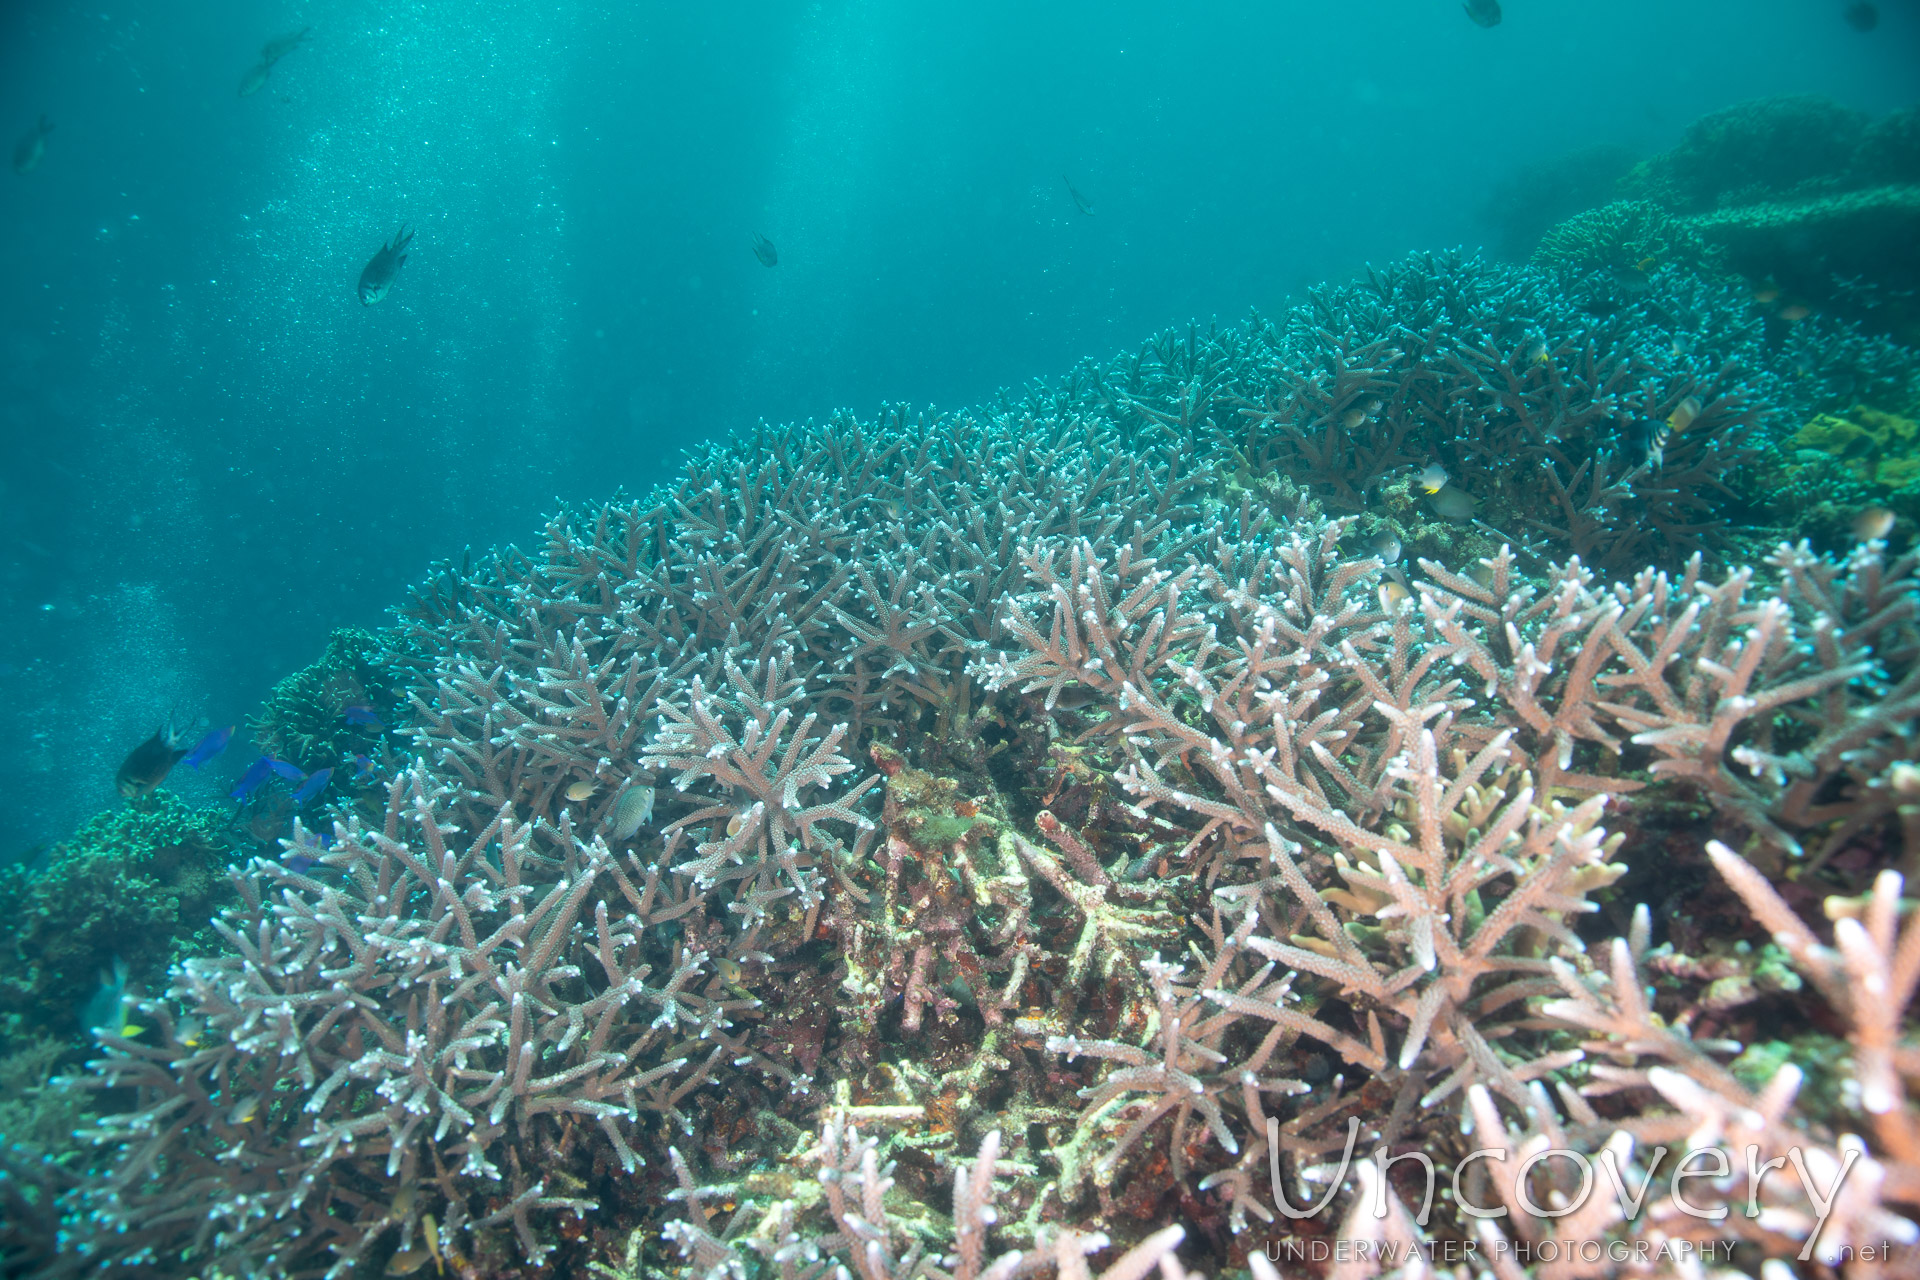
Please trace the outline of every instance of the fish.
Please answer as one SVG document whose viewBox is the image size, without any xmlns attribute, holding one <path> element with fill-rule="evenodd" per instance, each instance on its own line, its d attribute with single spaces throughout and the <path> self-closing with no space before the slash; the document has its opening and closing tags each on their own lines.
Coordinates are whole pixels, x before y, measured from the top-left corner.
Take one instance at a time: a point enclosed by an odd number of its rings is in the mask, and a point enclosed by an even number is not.
<svg viewBox="0 0 1920 1280">
<path fill-rule="evenodd" d="M 147 796 L 164 781 L 172 767 L 188 753 L 184 738 L 177 733 L 169 720 L 152 737 L 128 754 L 116 774 L 116 786 L 122 796 L 131 799 Z"/>
<path fill-rule="evenodd" d="M 203 736 L 183 758 L 182 763 L 197 770 L 208 761 L 222 753 L 226 748 L 235 729 L 232 724 L 212 731 Z"/>
<path fill-rule="evenodd" d="M 1848 25 L 1857 31 L 1865 33 L 1876 28 L 1879 20 L 1878 8 L 1873 4 L 1862 1 L 1849 5 L 1844 12 L 1843 16 Z"/>
<path fill-rule="evenodd" d="M 1367 420 L 1367 412 L 1363 407 L 1356 405 L 1345 412 L 1341 418 L 1341 426 L 1348 431 L 1354 431 Z"/>
<path fill-rule="evenodd" d="M 369 756 L 365 753 L 354 753 L 351 757 L 351 761 L 355 767 L 355 772 L 352 780 L 357 782 L 365 779 L 373 773 L 373 765 Z"/>
<path fill-rule="evenodd" d="M 25 175 L 37 168 L 45 154 L 45 139 L 54 128 L 45 115 L 41 115 L 33 129 L 19 140 L 13 154 L 13 165 L 18 174 Z"/>
<path fill-rule="evenodd" d="M 271 758 L 263 755 L 250 765 L 229 795 L 233 799 L 244 802 L 258 789 L 273 772 L 273 762 Z"/>
<path fill-rule="evenodd" d="M 1444 466 L 1437 462 L 1431 462 L 1417 475 L 1417 482 L 1428 495 L 1439 493 L 1447 484 L 1450 477 Z"/>
<path fill-rule="evenodd" d="M 1659 263 L 1656 255 L 1649 255 L 1637 261 L 1634 265 L 1634 270 L 1644 273 L 1650 272 Z"/>
<path fill-rule="evenodd" d="M 1856 539 L 1860 541 L 1884 541 L 1893 530 L 1897 519 L 1896 514 L 1887 508 L 1875 506 L 1863 509 L 1852 518 L 1852 530 Z"/>
<path fill-rule="evenodd" d="M 263 62 L 269 65 L 276 63 L 304 42 L 312 28 L 308 26 L 294 32 L 284 34 L 269 41 L 262 46 L 261 55 Z"/>
<path fill-rule="evenodd" d="M 349 724 L 375 727 L 384 731 L 390 728 L 366 705 L 353 705 L 345 708 L 343 719 Z"/>
<path fill-rule="evenodd" d="M 594 783 L 589 780 L 577 780 L 568 785 L 565 789 L 564 794 L 567 800 L 577 802 L 586 800 L 592 796 L 596 788 Z"/>
<path fill-rule="evenodd" d="M 283 867 L 295 874 L 305 874 L 318 864 L 321 856 L 332 846 L 332 834 L 325 832 L 314 832 L 306 830 L 303 825 L 296 824 L 294 837 L 281 840 L 283 850 L 279 859 Z"/>
<path fill-rule="evenodd" d="M 1379 589 L 1379 593 L 1383 608 L 1390 610 L 1401 602 L 1409 598 L 1410 593 L 1406 586 L 1397 581 L 1388 581 L 1382 583 Z"/>
<path fill-rule="evenodd" d="M 1789 324 L 1796 324 L 1812 314 L 1812 308 L 1804 304 L 1795 302 L 1782 305 L 1776 313 L 1779 319 Z"/>
<path fill-rule="evenodd" d="M 1637 265 L 1630 265 L 1619 268 L 1614 274 L 1613 279 L 1621 290 L 1629 294 L 1644 294 L 1650 287 L 1650 277 L 1647 270 Z"/>
<path fill-rule="evenodd" d="M 102 1035 L 123 1035 L 126 1024 L 126 991 L 129 975 L 128 964 L 117 955 L 112 958 L 110 969 L 99 970 L 99 986 L 81 1011 L 82 1032 Z"/>
<path fill-rule="evenodd" d="M 1075 206 L 1082 215 L 1095 216 L 1095 210 L 1092 202 L 1079 191 L 1067 176 L 1063 174 L 1063 180 Z"/>
<path fill-rule="evenodd" d="M 751 243 L 752 251 L 759 262 L 764 266 L 770 268 L 776 266 L 778 262 L 778 255 L 777 250 L 773 243 L 761 234 L 755 233 Z"/>
<path fill-rule="evenodd" d="M 1397 564 L 1401 557 L 1403 550 L 1402 544 L 1398 536 L 1390 530 L 1381 530 L 1367 544 L 1370 550 L 1386 565 L 1391 566 Z"/>
<path fill-rule="evenodd" d="M 1657 472 L 1663 464 L 1664 446 L 1670 436 L 1667 424 L 1645 419 L 1634 419 L 1623 430 L 1622 439 L 1629 462 L 1635 468 L 1646 466 Z"/>
<path fill-rule="evenodd" d="M 1498 0 L 1464 0 L 1463 11 L 1478 26 L 1489 29 L 1500 24 L 1502 20 L 1502 12 Z"/>
<path fill-rule="evenodd" d="M 1667 425 L 1672 434 L 1682 433 L 1696 420 L 1702 409 L 1702 403 L 1697 397 L 1689 395 L 1679 402 L 1667 419 Z"/>
<path fill-rule="evenodd" d="M 205 1031 L 205 1019 L 197 1014 L 190 1014 L 182 1017 L 176 1024 L 174 1035 L 177 1042 L 185 1048 L 198 1048 Z"/>
<path fill-rule="evenodd" d="M 388 294 L 400 269 L 407 259 L 407 250 L 414 236 L 403 224 L 390 242 L 384 245 L 369 261 L 360 275 L 357 290 L 358 296 L 363 305 L 371 305 L 380 301 Z"/>
<path fill-rule="evenodd" d="M 269 78 L 272 64 L 264 61 L 251 68 L 244 76 L 239 85 L 237 97 L 251 96 L 265 86 Z"/>
<path fill-rule="evenodd" d="M 637 785 L 631 787 L 619 798 L 607 820 L 608 834 L 616 841 L 631 840 L 651 817 L 654 805 L 655 791 L 651 786 Z"/>
<path fill-rule="evenodd" d="M 323 791 L 330 782 L 333 772 L 331 766 L 316 771 L 307 778 L 294 794 L 293 802 L 296 807 L 300 807 L 311 801 Z"/>
<path fill-rule="evenodd" d="M 1435 512 L 1445 519 L 1452 521 L 1463 521 L 1472 519 L 1477 502 L 1475 498 L 1455 486 L 1432 492 L 1431 504 Z"/>
<path fill-rule="evenodd" d="M 428 1250 L 418 1247 L 395 1252 L 389 1259 L 383 1273 L 389 1276 L 399 1276 L 408 1275 L 421 1269 L 432 1258 Z"/>
<path fill-rule="evenodd" d="M 1543 338 L 1534 338 L 1523 351 L 1523 359 L 1526 366 L 1531 367 L 1540 367 L 1549 364 L 1548 346 Z"/>
<path fill-rule="evenodd" d="M 268 757 L 268 764 L 271 771 L 279 777 L 297 784 L 303 783 L 309 777 L 306 773 L 290 763 Z"/>
<path fill-rule="evenodd" d="M 1062 685 L 1053 694 L 1053 706 L 1073 710 L 1092 705 L 1100 696 L 1097 690 L 1085 684 L 1076 682 Z"/>
<path fill-rule="evenodd" d="M 1751 297 L 1753 302 L 1760 305 L 1767 305 L 1777 301 L 1781 293 L 1781 287 L 1769 280 L 1754 286 L 1751 292 Z"/>
</svg>

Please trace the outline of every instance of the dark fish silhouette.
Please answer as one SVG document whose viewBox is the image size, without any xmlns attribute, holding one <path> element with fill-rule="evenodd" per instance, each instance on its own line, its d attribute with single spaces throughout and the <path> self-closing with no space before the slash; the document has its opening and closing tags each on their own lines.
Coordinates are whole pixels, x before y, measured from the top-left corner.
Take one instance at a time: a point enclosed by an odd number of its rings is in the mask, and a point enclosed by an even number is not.
<svg viewBox="0 0 1920 1280">
<path fill-rule="evenodd" d="M 54 127 L 43 114 L 34 128 L 19 140 L 13 154 L 13 164 L 17 173 L 24 175 L 35 169 L 43 158 L 45 150 L 45 139 Z"/>
<path fill-rule="evenodd" d="M 778 259 L 777 250 L 773 243 L 762 235 L 757 233 L 753 236 L 752 248 L 754 255 L 763 266 L 771 268 L 777 265 Z"/>
<path fill-rule="evenodd" d="M 366 265 L 360 276 L 358 284 L 358 296 L 363 305 L 372 305 L 386 296 L 407 256 L 407 249 L 414 235 L 403 225 L 390 243 L 385 244 Z"/>
<path fill-rule="evenodd" d="M 250 96 L 264 87 L 275 64 L 303 42 L 311 28 L 307 27 L 297 32 L 286 34 L 269 41 L 262 47 L 260 63 L 250 70 L 239 85 L 239 97 Z"/>
<path fill-rule="evenodd" d="M 1871 3 L 1867 3 L 1863 1 L 1849 6 L 1844 12 L 1845 21 L 1857 31 L 1864 32 L 1872 30 L 1877 26 L 1879 18 L 1877 7 Z"/>
<path fill-rule="evenodd" d="M 1085 215 L 1093 216 L 1095 212 L 1092 202 L 1085 197 L 1063 173 L 1063 179 L 1072 200 L 1079 212 Z"/>
<path fill-rule="evenodd" d="M 1483 28 L 1491 28 L 1500 24 L 1502 20 L 1502 12 L 1498 0 L 1466 0 L 1462 7 L 1469 18 L 1477 25 Z"/>
<path fill-rule="evenodd" d="M 177 733 L 169 720 L 149 739 L 131 752 L 120 767 L 116 776 L 116 785 L 121 795 L 130 799 L 147 796 L 162 783 L 172 768 L 189 751 L 185 739 Z"/>
</svg>

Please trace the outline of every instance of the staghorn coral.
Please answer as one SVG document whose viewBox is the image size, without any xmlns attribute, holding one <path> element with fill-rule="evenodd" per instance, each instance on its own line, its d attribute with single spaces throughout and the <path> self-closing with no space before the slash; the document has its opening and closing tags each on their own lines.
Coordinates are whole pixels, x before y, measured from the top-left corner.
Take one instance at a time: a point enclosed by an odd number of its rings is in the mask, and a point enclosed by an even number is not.
<svg viewBox="0 0 1920 1280">
<path fill-rule="evenodd" d="M 677 879 L 559 826 L 517 822 L 506 809 L 477 830 L 442 823 L 447 796 L 419 767 L 393 780 L 383 829 L 343 822 L 323 863 L 333 874 L 291 875 L 261 860 L 234 876 L 244 905 L 219 926 L 231 951 L 182 966 L 167 999 L 141 1005 L 158 1022 L 158 1044 L 127 1042 L 104 1062 L 99 1088 L 133 1091 L 143 1105 L 102 1121 L 96 1139 L 118 1151 L 113 1170 L 73 1208 L 112 1232 L 94 1239 L 118 1265 L 164 1264 L 183 1249 L 271 1269 L 349 1271 L 371 1251 L 398 1251 L 436 1219 L 447 1242 L 510 1224 L 530 1261 L 548 1253 L 529 1223 L 533 1211 L 592 1208 L 566 1164 L 580 1126 L 593 1126 L 621 1169 L 640 1165 L 626 1135 L 644 1114 L 688 1127 L 681 1100 L 740 1047 L 727 1029 L 752 1000 L 730 997 L 705 975 L 708 954 L 662 932 L 700 904 Z"/>
<path fill-rule="evenodd" d="M 1458 1168 L 1469 1126 L 1502 1142 L 1604 1144 L 1597 1033 L 1556 1002 L 1608 995 L 1590 950 L 1652 959 L 1653 921 L 1630 927 L 1627 886 L 1675 874 L 1651 821 L 1679 811 L 1780 878 L 1789 908 L 1860 892 L 1916 828 L 1914 562 L 1871 543 L 1838 562 L 1791 543 L 1751 570 L 1709 564 L 1738 442 L 1801 405 L 1758 321 L 1725 290 L 1672 270 L 1607 310 L 1594 283 L 1444 256 L 1415 258 L 1270 323 L 1181 331 L 980 412 L 767 430 L 694 459 L 677 486 L 553 518 L 541 548 L 438 569 L 382 643 L 417 754 L 374 815 L 338 812 L 335 848 L 305 875 L 253 863 L 222 954 L 181 967 L 146 1039 L 106 1045 L 92 1079 L 120 1103 L 97 1124 L 103 1168 L 63 1193 L 70 1265 L 324 1274 L 426 1264 L 428 1241 L 460 1276 L 675 1269 L 647 1243 L 664 1230 L 690 1280 L 977 1276 L 997 1233 L 1010 1277 L 1052 1267 L 1079 1277 L 1100 1237 L 1162 1257 L 1177 1219 L 1194 1257 L 1237 1268 L 1269 1237 L 1320 1237 L 1296 1188 L 1371 1239 L 1484 1239 L 1457 1209 L 1371 1217 L 1406 1182 L 1371 1173 L 1370 1148 Z M 1711 1000 L 1692 976 L 1662 993 L 1661 1030 L 1721 1067 L 1716 1032 L 1785 1007 L 1767 1038 L 1800 1043 L 1817 1013 L 1779 981 L 1762 1002 Z M 1621 423 L 1705 390 L 1702 427 L 1671 442 L 1660 475 L 1620 465 Z M 1479 526 L 1429 518 L 1403 469 L 1436 453 L 1484 502 Z M 1903 1070 L 1902 1013 L 1854 1032 Z M 1398 565 L 1353 551 L 1384 528 L 1408 536 Z M 1833 1062 L 1831 1097 L 1847 1098 L 1874 1060 Z M 1780 1103 L 1779 1122 L 1838 1152 L 1837 1138 Z M 1911 1213 L 1883 1199 L 1869 1220 L 1895 1232 Z M 1649 1233 L 1587 1216 L 1561 1229 Z M 1810 321 L 1795 343 L 1853 340 Z M 1658 1088 L 1622 1099 L 1658 1120 Z M 1507 1240 L 1546 1238 L 1516 1214 Z"/>
</svg>

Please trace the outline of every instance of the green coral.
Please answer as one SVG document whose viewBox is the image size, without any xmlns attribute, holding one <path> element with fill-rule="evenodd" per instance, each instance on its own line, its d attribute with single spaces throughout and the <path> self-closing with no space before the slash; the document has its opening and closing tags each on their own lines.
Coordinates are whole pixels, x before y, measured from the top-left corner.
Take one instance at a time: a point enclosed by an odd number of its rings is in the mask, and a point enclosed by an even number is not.
<svg viewBox="0 0 1920 1280">
<path fill-rule="evenodd" d="M 1790 442 L 1795 449 L 1815 455 L 1806 461 L 1818 461 L 1821 454 L 1839 462 L 1856 481 L 1889 490 L 1902 489 L 1920 476 L 1920 423 L 1859 404 L 1843 415 L 1821 414 L 1802 426 Z"/>
<path fill-rule="evenodd" d="M 364 705 L 391 724 L 395 699 L 392 676 L 378 661 L 380 642 L 372 633 L 356 628 L 335 629 L 320 660 L 278 682 L 249 726 L 263 752 L 310 772 L 339 765 L 358 752 L 377 756 L 387 734 L 376 726 L 350 723 L 344 718 L 348 707 Z M 345 775 L 336 775 L 336 786 L 346 783 Z"/>
<path fill-rule="evenodd" d="M 1753 1043 L 1729 1064 L 1729 1070 L 1750 1089 L 1762 1089 L 1782 1066 L 1790 1064 L 1800 1069 L 1805 1080 L 1795 1100 L 1801 1114 L 1841 1130 L 1858 1125 L 1857 1093 L 1849 1087 L 1855 1078 L 1850 1045 L 1843 1039 L 1811 1031 L 1787 1041 L 1772 1040 Z"/>
<path fill-rule="evenodd" d="M 1647 200 L 1618 201 L 1579 213 L 1548 230 L 1531 257 L 1534 265 L 1575 270 L 1618 270 L 1652 258 L 1661 263 L 1683 263 L 1697 266 L 1710 265 L 1714 253 L 1685 220 L 1675 218 Z"/>
<path fill-rule="evenodd" d="M 37 872 L 18 864 L 0 870 L 0 915 L 9 921 L 12 956 L 0 978 L 0 1051 L 11 1051 L 47 1034 L 75 1044 L 83 1037 L 82 1013 L 118 960 L 126 966 L 128 992 L 158 992 L 170 965 L 182 956 L 213 948 L 216 940 L 208 922 L 234 898 L 225 870 L 234 845 L 224 810 L 192 808 L 164 789 L 136 806 L 101 814 L 81 826 L 72 839 L 53 847 L 46 868 Z"/>
</svg>

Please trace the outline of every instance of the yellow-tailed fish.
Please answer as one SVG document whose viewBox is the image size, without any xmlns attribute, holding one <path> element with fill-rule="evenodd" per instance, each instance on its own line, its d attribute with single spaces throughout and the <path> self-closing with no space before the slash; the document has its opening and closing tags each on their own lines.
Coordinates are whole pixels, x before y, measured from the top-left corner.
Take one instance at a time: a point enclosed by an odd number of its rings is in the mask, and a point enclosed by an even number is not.
<svg viewBox="0 0 1920 1280">
<path fill-rule="evenodd" d="M 1667 420 L 1667 425 L 1674 434 L 1684 432 L 1695 421 L 1703 407 L 1701 401 L 1696 397 L 1691 395 L 1684 398 L 1674 409 Z"/>
</svg>

